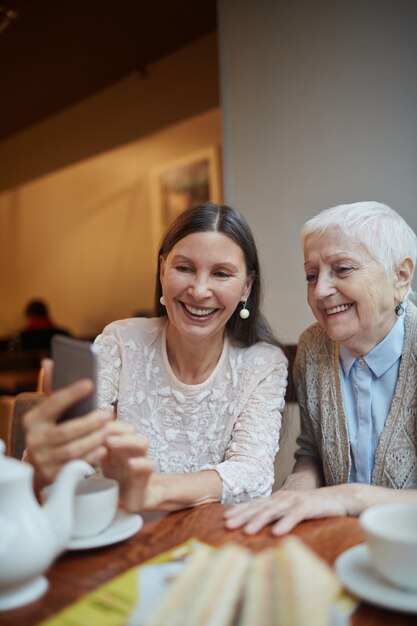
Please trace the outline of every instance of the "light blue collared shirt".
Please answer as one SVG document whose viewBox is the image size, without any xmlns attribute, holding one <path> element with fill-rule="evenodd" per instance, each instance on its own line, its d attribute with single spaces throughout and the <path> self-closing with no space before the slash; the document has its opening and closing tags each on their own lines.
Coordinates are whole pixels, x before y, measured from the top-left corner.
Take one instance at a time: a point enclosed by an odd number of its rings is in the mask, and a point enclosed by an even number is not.
<svg viewBox="0 0 417 626">
<path fill-rule="evenodd" d="M 388 416 L 398 376 L 405 331 L 405 314 L 398 318 L 392 329 L 384 339 L 364 357 L 355 357 L 344 347 L 340 346 L 340 356 L 339 367 L 342 383 L 343 396 L 350 441 L 351 463 L 350 481 L 371 484 L 375 453 L 379 438 Z"/>
</svg>

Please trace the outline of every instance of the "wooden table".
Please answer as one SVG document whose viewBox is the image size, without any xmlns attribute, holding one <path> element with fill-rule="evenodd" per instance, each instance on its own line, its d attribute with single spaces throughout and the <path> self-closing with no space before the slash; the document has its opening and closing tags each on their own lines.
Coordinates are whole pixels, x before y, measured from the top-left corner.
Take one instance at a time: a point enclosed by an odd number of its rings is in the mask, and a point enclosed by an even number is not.
<svg viewBox="0 0 417 626">
<path fill-rule="evenodd" d="M 0 613 L 0 625 L 32 626 L 53 615 L 72 602 L 131 567 L 193 537 L 216 546 L 232 541 L 240 543 L 255 551 L 277 544 L 281 540 L 272 536 L 268 527 L 255 536 L 246 536 L 240 530 L 230 531 L 223 529 L 223 505 L 213 503 L 146 522 L 141 531 L 128 540 L 115 545 L 92 550 L 67 552 L 58 559 L 47 574 L 51 585 L 48 593 L 36 602 L 13 611 Z M 300 524 L 293 533 L 301 538 L 330 564 L 345 550 L 363 541 L 363 535 L 357 520 L 352 518 L 330 518 L 324 520 L 310 521 Z M 416 626 L 417 616 L 381 609 L 363 602 L 352 616 L 352 626 Z"/>
</svg>

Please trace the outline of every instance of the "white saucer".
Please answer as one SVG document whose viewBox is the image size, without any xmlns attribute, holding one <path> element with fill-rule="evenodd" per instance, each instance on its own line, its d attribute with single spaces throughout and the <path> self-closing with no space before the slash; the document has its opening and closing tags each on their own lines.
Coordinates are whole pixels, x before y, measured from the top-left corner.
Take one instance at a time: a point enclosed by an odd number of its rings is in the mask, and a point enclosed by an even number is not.
<svg viewBox="0 0 417 626">
<path fill-rule="evenodd" d="M 140 530 L 143 524 L 143 518 L 138 514 L 131 514 L 119 509 L 113 522 L 102 533 L 90 537 L 80 538 L 71 538 L 67 548 L 69 550 L 80 550 L 106 546 L 122 541 L 130 537 Z"/>
<path fill-rule="evenodd" d="M 339 556 L 335 563 L 335 569 L 347 589 L 358 597 L 373 604 L 386 608 L 404 612 L 417 613 L 417 592 L 403 590 L 391 585 L 379 576 L 371 566 L 368 549 L 364 543 L 347 550 Z"/>
</svg>

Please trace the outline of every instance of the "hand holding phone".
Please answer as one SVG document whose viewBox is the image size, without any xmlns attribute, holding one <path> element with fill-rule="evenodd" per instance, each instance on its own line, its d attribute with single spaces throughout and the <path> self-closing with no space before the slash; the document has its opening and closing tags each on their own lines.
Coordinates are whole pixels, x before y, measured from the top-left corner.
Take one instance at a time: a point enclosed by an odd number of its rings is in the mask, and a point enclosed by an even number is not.
<svg viewBox="0 0 417 626">
<path fill-rule="evenodd" d="M 82 378 L 88 378 L 92 380 L 94 384 L 94 390 L 89 396 L 71 406 L 57 421 L 59 422 L 76 417 L 83 416 L 96 408 L 97 404 L 96 392 L 97 374 L 97 359 L 95 346 L 90 342 L 75 339 L 62 335 L 55 335 L 52 339 L 52 358 L 54 362 L 52 390 L 57 390 L 67 386 Z"/>
</svg>

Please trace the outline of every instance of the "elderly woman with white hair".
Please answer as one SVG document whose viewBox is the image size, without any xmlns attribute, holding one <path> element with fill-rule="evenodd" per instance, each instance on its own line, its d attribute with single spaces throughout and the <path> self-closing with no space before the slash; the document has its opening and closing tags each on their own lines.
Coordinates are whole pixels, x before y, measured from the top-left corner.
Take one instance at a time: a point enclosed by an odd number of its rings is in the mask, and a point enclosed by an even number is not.
<svg viewBox="0 0 417 626">
<path fill-rule="evenodd" d="M 287 532 L 303 519 L 343 515 L 358 515 L 370 505 L 385 502 L 417 502 L 417 308 L 411 301 L 411 283 L 417 255 L 417 236 L 401 216 L 387 206 L 376 202 L 358 202 L 325 210 L 307 222 L 300 233 L 304 250 L 308 302 L 317 322 L 306 330 L 299 339 L 294 374 L 300 408 L 301 428 L 293 473 L 284 482 L 282 489 L 268 498 L 236 506 L 226 511 L 226 525 L 231 528 L 242 526 L 246 532 L 253 533 L 275 520 L 272 532 L 278 535 Z"/>
</svg>

